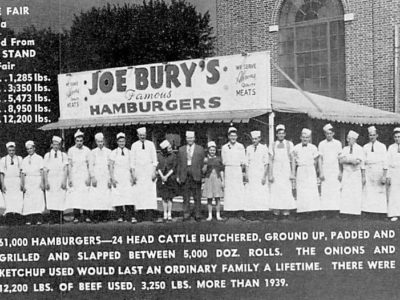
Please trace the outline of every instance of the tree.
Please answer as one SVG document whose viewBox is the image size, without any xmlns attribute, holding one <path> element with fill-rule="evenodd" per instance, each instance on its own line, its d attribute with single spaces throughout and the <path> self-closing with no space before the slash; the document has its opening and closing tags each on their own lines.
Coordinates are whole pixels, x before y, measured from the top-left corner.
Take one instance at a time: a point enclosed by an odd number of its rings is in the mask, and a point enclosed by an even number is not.
<svg viewBox="0 0 400 300">
<path fill-rule="evenodd" d="M 67 70 L 63 70 L 69 72 L 103 68 L 171 61 L 212 56 L 214 39 L 210 23 L 210 15 L 207 13 L 203 15 L 197 12 L 194 6 L 183 0 L 173 0 L 169 5 L 164 1 L 150 1 L 139 5 L 126 4 L 122 6 L 116 5 L 108 5 L 101 8 L 94 8 L 75 17 L 68 38 Z"/>
</svg>

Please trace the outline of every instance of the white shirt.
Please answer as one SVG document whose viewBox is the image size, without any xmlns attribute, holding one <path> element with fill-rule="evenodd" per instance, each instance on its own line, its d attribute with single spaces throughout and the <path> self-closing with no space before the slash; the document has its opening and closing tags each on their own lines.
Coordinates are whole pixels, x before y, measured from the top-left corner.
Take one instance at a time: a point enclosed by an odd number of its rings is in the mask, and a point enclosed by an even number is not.
<svg viewBox="0 0 400 300">
<path fill-rule="evenodd" d="M 244 164 L 245 164 L 246 160 L 245 150 L 244 146 L 240 143 L 236 142 L 235 144 L 231 144 L 229 141 L 228 143 L 222 146 L 221 153 L 222 161 L 225 166 L 240 166 Z"/>
<path fill-rule="evenodd" d="M 329 141 L 325 139 L 319 143 L 318 150 L 320 154 L 323 159 L 323 167 L 330 166 L 334 167 L 338 166 L 338 161 L 339 155 L 342 151 L 342 146 L 341 142 L 335 139 L 333 139 Z"/>
<path fill-rule="evenodd" d="M 43 168 L 43 158 L 35 153 L 33 155 L 29 155 L 24 158 L 22 162 L 22 173 L 28 176 L 41 176 L 40 172 Z"/>
<path fill-rule="evenodd" d="M 186 147 L 187 155 L 187 165 L 190 166 L 191 166 L 192 162 L 193 155 L 195 146 L 195 144 L 189 145 L 189 143 Z"/>
<path fill-rule="evenodd" d="M 314 165 L 315 161 L 315 158 L 319 157 L 319 153 L 317 147 L 314 145 L 309 143 L 305 146 L 303 146 L 301 142 L 294 147 L 293 153 L 295 160 L 296 164 L 299 166 L 305 166 Z"/>
<path fill-rule="evenodd" d="M 269 164 L 269 154 L 268 147 L 264 144 L 259 143 L 256 148 L 253 144 L 247 147 L 246 152 L 246 162 L 247 166 L 248 166 L 261 163 L 264 166 Z"/>
<path fill-rule="evenodd" d="M 8 176 L 15 176 L 19 177 L 21 168 L 22 168 L 22 162 L 23 160 L 21 156 L 14 155 L 13 160 L 13 165 L 11 165 L 12 160 L 10 155 L 7 155 L 0 159 L 0 173 L 6 174 L 7 173 Z M 6 171 L 11 171 L 9 170 L 14 170 L 10 173 L 13 173 L 11 174 Z"/>
<path fill-rule="evenodd" d="M 69 161 L 68 160 L 67 154 L 63 152 L 60 150 L 57 151 L 57 157 L 55 157 L 56 153 L 52 148 L 50 151 L 51 152 L 46 153 L 44 157 L 44 168 L 48 170 L 52 169 L 56 165 L 64 165 L 62 166 L 68 165 Z"/>
<path fill-rule="evenodd" d="M 353 147 L 352 153 L 350 153 L 350 146 L 347 146 L 343 148 L 341 154 L 340 152 L 339 158 L 356 159 L 360 160 L 362 162 L 361 163 L 357 165 L 349 164 L 343 164 L 344 169 L 346 169 L 354 171 L 364 167 L 364 163 L 365 159 L 363 148 L 359 145 L 355 143 Z"/>
<path fill-rule="evenodd" d="M 155 167 L 158 165 L 157 156 L 156 150 L 154 145 L 153 142 L 146 140 L 144 142 L 144 148 L 146 149 L 143 149 L 143 145 L 142 141 L 139 140 L 132 144 L 131 149 L 131 166 L 134 170 L 138 166 L 148 165 L 150 164 Z"/>
<path fill-rule="evenodd" d="M 89 162 L 90 160 L 90 156 L 91 152 L 89 148 L 83 145 L 81 148 L 77 148 L 76 146 L 71 147 L 68 151 L 68 157 L 70 165 L 73 167 L 74 163 L 78 163 L 77 164 L 84 162 Z"/>
<path fill-rule="evenodd" d="M 383 169 L 387 169 L 387 151 L 386 146 L 382 143 L 378 141 L 373 142 L 375 143 L 370 142 L 363 146 L 364 153 L 365 157 L 365 165 L 378 164 L 382 164 Z M 374 150 L 372 153 L 372 149 Z"/>
</svg>

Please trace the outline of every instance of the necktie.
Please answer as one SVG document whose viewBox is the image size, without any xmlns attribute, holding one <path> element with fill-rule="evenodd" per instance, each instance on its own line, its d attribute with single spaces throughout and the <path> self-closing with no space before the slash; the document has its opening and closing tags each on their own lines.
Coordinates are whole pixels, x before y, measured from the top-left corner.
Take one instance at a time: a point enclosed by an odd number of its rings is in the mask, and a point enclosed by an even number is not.
<svg viewBox="0 0 400 300">
<path fill-rule="evenodd" d="M 302 147 L 307 147 L 307 144 L 302 144 Z"/>
<path fill-rule="evenodd" d="M 254 151 L 255 153 L 257 149 L 257 145 L 255 145 L 254 147 Z"/>
<path fill-rule="evenodd" d="M 124 155 L 124 151 L 125 150 L 121 149 L 121 155 L 124 156 L 125 154 Z"/>
<path fill-rule="evenodd" d="M 398 153 L 400 153 L 400 144 L 398 144 Z"/>
<path fill-rule="evenodd" d="M 371 151 L 372 152 L 374 152 L 374 144 L 372 142 Z"/>
<path fill-rule="evenodd" d="M 57 151 L 55 151 L 54 158 L 57 158 Z"/>
<path fill-rule="evenodd" d="M 31 164 L 31 160 L 32 156 L 30 154 L 29 159 L 29 164 Z"/>
<path fill-rule="evenodd" d="M 145 145 L 143 140 L 142 142 L 142 147 L 143 151 L 145 149 Z"/>
<path fill-rule="evenodd" d="M 14 165 L 14 161 L 12 156 L 11 159 L 11 165 Z"/>
<path fill-rule="evenodd" d="M 354 153 L 353 152 L 353 146 L 351 144 L 350 149 L 350 154 Z"/>
<path fill-rule="evenodd" d="M 189 145 L 188 144 L 187 153 L 187 157 L 189 162 L 191 162 L 192 158 L 191 147 L 193 146 Z"/>
</svg>

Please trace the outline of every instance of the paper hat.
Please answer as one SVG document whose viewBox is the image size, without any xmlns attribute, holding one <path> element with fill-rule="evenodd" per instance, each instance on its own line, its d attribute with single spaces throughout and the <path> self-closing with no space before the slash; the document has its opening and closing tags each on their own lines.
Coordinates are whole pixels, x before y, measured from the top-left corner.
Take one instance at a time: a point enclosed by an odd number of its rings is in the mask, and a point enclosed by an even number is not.
<svg viewBox="0 0 400 300">
<path fill-rule="evenodd" d="M 216 143 L 214 141 L 209 141 L 211 142 L 208 142 L 207 146 L 209 147 L 207 148 L 214 147 L 216 148 Z"/>
<path fill-rule="evenodd" d="M 323 129 L 325 132 L 330 131 L 334 128 L 333 127 L 331 124 L 326 124 L 323 128 Z"/>
<path fill-rule="evenodd" d="M 280 124 L 276 126 L 276 131 L 283 130 L 285 130 L 285 126 L 282 124 Z"/>
<path fill-rule="evenodd" d="M 400 132 L 400 127 L 396 127 L 395 129 L 394 127 L 393 133 L 395 133 Z"/>
<path fill-rule="evenodd" d="M 376 132 L 377 131 L 375 126 L 372 126 L 368 127 L 368 133 L 371 134 L 375 134 Z"/>
<path fill-rule="evenodd" d="M 121 138 L 125 138 L 125 134 L 122 132 L 118 133 L 116 136 L 117 140 Z"/>
<path fill-rule="evenodd" d="M 62 143 L 60 142 L 62 141 L 61 137 L 55 136 L 52 137 L 52 142 Z"/>
<path fill-rule="evenodd" d="M 303 128 L 301 134 L 303 135 L 310 136 L 312 132 L 311 130 L 307 128 Z"/>
<path fill-rule="evenodd" d="M 94 137 L 95 137 L 95 140 L 103 140 L 104 138 L 104 137 L 103 133 L 99 132 L 100 133 L 96 133 Z"/>
<path fill-rule="evenodd" d="M 229 127 L 228 132 L 228 134 L 232 132 L 235 132 L 236 134 L 237 130 L 235 127 Z"/>
<path fill-rule="evenodd" d="M 137 131 L 138 134 L 146 134 L 146 127 L 140 127 L 142 128 L 138 128 Z"/>
<path fill-rule="evenodd" d="M 164 140 L 160 145 L 161 149 L 165 149 L 171 146 L 170 142 L 168 140 Z"/>
<path fill-rule="evenodd" d="M 84 134 L 82 131 L 81 132 L 79 128 L 75 133 L 74 135 L 74 139 L 75 138 L 85 135 Z"/>
<path fill-rule="evenodd" d="M 251 131 L 251 136 L 252 138 L 256 138 L 261 136 L 261 131 Z"/>
<path fill-rule="evenodd" d="M 30 140 L 26 142 L 25 145 L 26 148 L 30 146 L 34 146 L 34 142 L 31 140 Z"/>
<path fill-rule="evenodd" d="M 16 145 L 15 142 L 9 142 L 7 143 L 6 144 L 6 148 L 13 147 L 17 146 Z"/>
<path fill-rule="evenodd" d="M 186 137 L 192 138 L 195 137 L 195 132 L 193 131 L 186 131 Z"/>
<path fill-rule="evenodd" d="M 357 139 L 359 135 L 358 133 L 352 130 L 351 129 L 348 133 L 348 138 L 352 138 Z"/>
</svg>

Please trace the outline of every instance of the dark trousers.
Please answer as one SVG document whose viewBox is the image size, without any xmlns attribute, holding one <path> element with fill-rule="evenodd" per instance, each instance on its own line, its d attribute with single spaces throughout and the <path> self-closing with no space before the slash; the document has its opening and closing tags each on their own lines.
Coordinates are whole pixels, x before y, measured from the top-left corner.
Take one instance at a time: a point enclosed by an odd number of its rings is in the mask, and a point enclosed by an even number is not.
<svg viewBox="0 0 400 300">
<path fill-rule="evenodd" d="M 7 225 L 13 226 L 16 225 L 20 225 L 24 224 L 24 217 L 22 215 L 15 213 L 7 213 L 5 217 L 6 226 Z"/>
<path fill-rule="evenodd" d="M 49 216 L 50 222 L 59 223 L 57 224 L 62 224 L 63 222 L 63 211 L 51 210 L 50 209 L 50 214 Z"/>
<path fill-rule="evenodd" d="M 82 221 L 86 218 L 89 218 L 90 216 L 89 211 L 85 210 L 83 210 L 82 214 L 80 209 L 79 209 L 74 209 L 73 211 L 74 219 L 78 219 L 78 220 Z"/>
<path fill-rule="evenodd" d="M 26 222 L 30 222 L 32 224 L 37 224 L 38 222 L 42 223 L 43 222 L 43 218 L 42 214 L 31 214 L 26 216 Z"/>
<path fill-rule="evenodd" d="M 201 203 L 201 181 L 195 181 L 192 176 L 191 167 L 189 166 L 188 168 L 187 177 L 185 181 L 182 186 L 183 192 L 183 202 L 184 218 L 188 218 L 190 215 L 190 197 L 193 196 L 195 207 L 195 217 L 198 218 L 200 217 Z"/>
<path fill-rule="evenodd" d="M 116 208 L 117 218 L 122 218 L 125 220 L 130 221 L 134 216 L 135 218 L 135 206 L 133 205 L 126 205 L 124 206 L 117 206 Z M 124 208 L 125 206 L 125 210 L 124 212 Z"/>
</svg>

